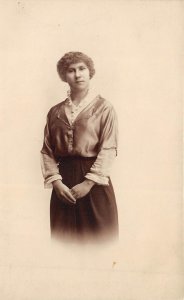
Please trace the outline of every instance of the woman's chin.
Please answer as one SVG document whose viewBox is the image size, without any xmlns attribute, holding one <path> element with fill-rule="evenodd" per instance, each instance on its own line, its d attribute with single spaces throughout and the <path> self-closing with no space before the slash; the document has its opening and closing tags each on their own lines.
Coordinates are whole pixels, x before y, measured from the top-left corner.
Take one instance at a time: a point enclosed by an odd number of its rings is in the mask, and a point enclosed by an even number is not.
<svg viewBox="0 0 184 300">
<path fill-rule="evenodd" d="M 83 83 L 79 83 L 81 84 L 77 83 L 79 84 L 75 85 L 75 88 L 74 86 L 73 90 L 78 91 L 83 91 L 88 89 L 89 87 L 90 86 Z"/>
</svg>

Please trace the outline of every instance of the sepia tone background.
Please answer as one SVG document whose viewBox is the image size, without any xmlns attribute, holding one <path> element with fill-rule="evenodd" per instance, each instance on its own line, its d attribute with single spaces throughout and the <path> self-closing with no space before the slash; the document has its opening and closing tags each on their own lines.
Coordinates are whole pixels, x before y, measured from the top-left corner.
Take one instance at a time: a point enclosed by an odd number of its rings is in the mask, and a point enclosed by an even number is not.
<svg viewBox="0 0 184 300">
<path fill-rule="evenodd" d="M 120 1 L 48 0 L 6 1 L 0 0 L 0 20 L 1 102 L 0 132 L 1 138 L 1 162 L 0 185 L 1 190 L 0 215 L 0 292 L 2 300 L 61 300 L 84 300 L 182 300 L 184 296 L 183 288 L 182 247 L 182 113 L 183 5 L 183 1 Z M 93 84 L 102 95 L 112 102 L 117 111 L 119 122 L 119 146 L 118 155 L 111 172 L 118 205 L 120 228 L 120 240 L 118 245 L 104 245 L 100 247 L 89 247 L 77 248 L 73 245 L 63 245 L 51 243 L 49 229 L 49 210 L 50 190 L 44 190 L 40 166 L 40 151 L 42 144 L 46 115 L 50 107 L 64 99 L 68 87 L 61 82 L 56 72 L 56 62 L 66 52 L 71 50 L 84 52 L 93 58 L 96 68 Z"/>
</svg>

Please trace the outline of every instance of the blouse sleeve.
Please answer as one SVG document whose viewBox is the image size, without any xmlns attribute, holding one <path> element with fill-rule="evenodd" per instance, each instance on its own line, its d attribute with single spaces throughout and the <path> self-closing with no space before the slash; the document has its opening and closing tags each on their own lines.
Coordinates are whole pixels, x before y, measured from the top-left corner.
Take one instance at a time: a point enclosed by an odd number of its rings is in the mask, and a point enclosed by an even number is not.
<svg viewBox="0 0 184 300">
<path fill-rule="evenodd" d="M 58 164 L 55 159 L 54 156 L 51 143 L 51 140 L 49 128 L 49 118 L 47 115 L 47 123 L 45 127 L 44 134 L 44 139 L 43 146 L 41 152 L 41 166 L 42 172 L 44 179 L 44 186 L 45 188 L 49 188 L 52 187 L 52 183 L 53 181 L 58 179 L 62 180 L 62 178 L 59 172 Z"/>
<path fill-rule="evenodd" d="M 97 158 L 91 168 L 89 173 L 86 174 L 85 178 L 89 179 L 101 185 L 108 185 L 111 167 L 115 157 L 117 156 L 117 146 L 118 134 L 117 117 L 115 111 L 113 107 L 107 107 L 103 112 L 101 122 L 101 131 L 99 143 L 99 152 L 97 156 Z"/>
</svg>

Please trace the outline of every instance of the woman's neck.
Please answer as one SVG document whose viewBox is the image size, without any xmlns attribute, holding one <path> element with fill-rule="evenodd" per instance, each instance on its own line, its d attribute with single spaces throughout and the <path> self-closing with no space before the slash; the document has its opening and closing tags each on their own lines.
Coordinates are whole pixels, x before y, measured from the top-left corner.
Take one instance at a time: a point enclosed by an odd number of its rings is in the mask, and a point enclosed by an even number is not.
<svg viewBox="0 0 184 300">
<path fill-rule="evenodd" d="M 71 90 L 71 99 L 74 104 L 77 105 L 85 98 L 88 92 L 88 89 L 83 90 L 79 91 Z"/>
</svg>

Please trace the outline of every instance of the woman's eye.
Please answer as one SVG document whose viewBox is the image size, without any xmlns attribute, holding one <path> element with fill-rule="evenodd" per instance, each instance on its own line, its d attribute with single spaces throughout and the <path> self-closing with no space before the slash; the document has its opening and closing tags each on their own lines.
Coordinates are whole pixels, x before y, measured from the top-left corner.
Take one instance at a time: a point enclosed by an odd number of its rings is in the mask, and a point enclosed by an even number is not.
<svg viewBox="0 0 184 300">
<path fill-rule="evenodd" d="M 80 70 L 85 70 L 87 68 L 83 67 L 80 67 Z"/>
</svg>

